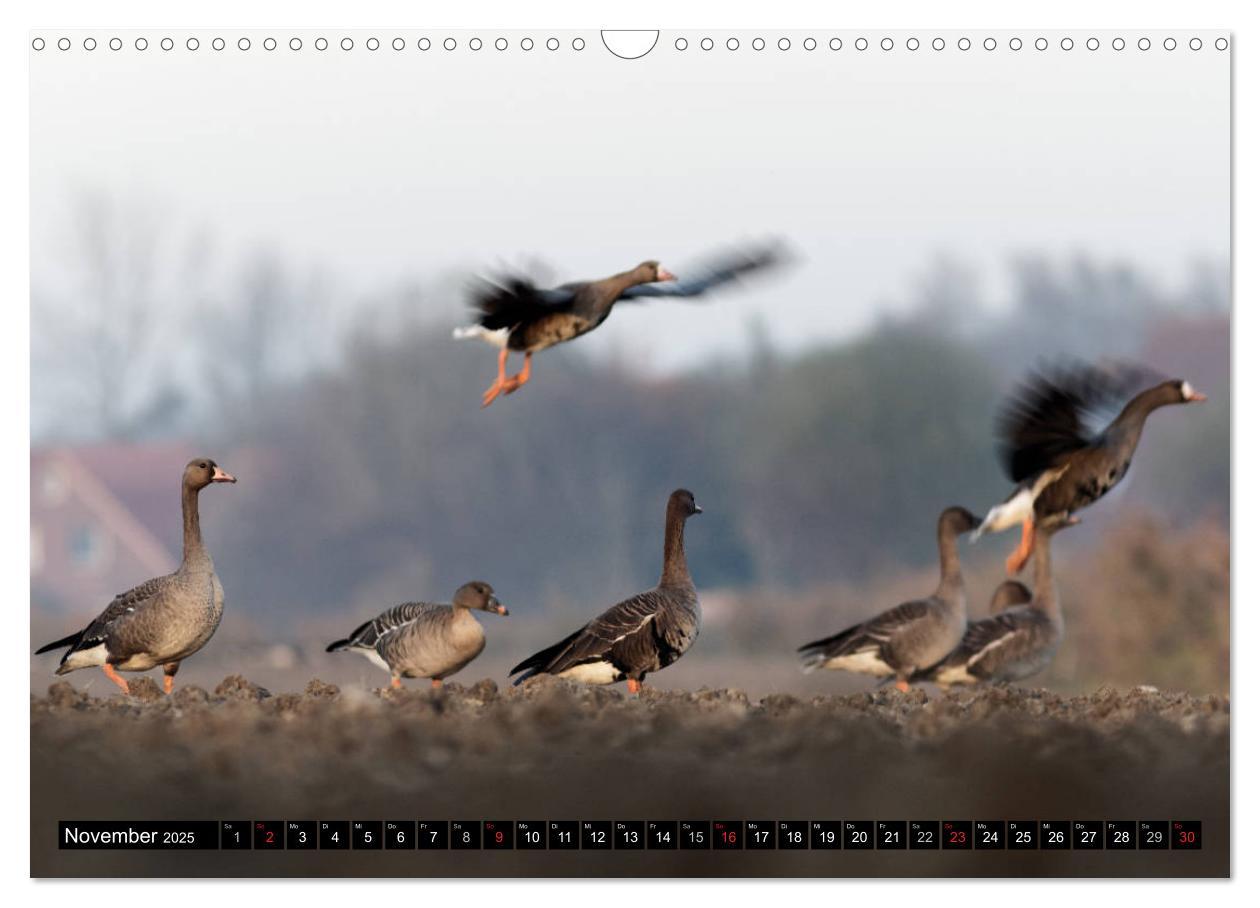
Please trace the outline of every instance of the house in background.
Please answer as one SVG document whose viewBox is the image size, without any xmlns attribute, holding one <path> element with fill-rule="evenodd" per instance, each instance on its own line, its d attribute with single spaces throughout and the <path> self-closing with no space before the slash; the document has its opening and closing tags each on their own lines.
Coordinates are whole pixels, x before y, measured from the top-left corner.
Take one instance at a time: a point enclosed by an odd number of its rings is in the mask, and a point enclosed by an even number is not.
<svg viewBox="0 0 1260 908">
<path fill-rule="evenodd" d="M 114 596 L 147 578 L 171 572 L 178 565 L 182 532 L 179 508 L 179 468 L 192 457 L 190 445 L 181 443 L 107 444 L 32 449 L 30 500 L 31 604 L 33 610 L 88 617 L 99 612 Z"/>
</svg>

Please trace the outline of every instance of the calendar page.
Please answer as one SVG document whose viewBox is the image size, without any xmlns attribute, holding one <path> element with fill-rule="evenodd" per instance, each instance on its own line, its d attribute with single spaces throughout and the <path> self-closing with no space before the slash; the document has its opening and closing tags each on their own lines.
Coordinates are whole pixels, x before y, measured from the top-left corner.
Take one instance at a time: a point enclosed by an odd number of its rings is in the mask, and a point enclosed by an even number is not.
<svg viewBox="0 0 1260 908">
<path fill-rule="evenodd" d="M 1220 30 L 273 29 L 37 29 L 29 34 L 31 255 L 30 872 L 35 877 L 1218 877 L 1230 875 L 1231 33 Z"/>
</svg>

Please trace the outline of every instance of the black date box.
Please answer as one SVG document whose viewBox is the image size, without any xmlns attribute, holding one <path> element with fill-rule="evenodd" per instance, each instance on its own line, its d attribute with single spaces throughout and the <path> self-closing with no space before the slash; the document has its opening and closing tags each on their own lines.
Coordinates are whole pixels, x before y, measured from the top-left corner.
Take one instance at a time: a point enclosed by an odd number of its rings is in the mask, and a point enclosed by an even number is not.
<svg viewBox="0 0 1260 908">
<path fill-rule="evenodd" d="M 501 820 L 483 821 L 483 834 L 482 843 L 485 850 L 511 850 L 515 847 L 511 821 Z"/>
<path fill-rule="evenodd" d="M 745 848 L 752 850 L 773 850 L 776 846 L 776 835 L 773 821 L 765 820 L 758 821 L 752 820 L 745 823 Z"/>
<path fill-rule="evenodd" d="M 517 850 L 546 850 L 548 842 L 547 830 L 545 822 L 541 820 L 531 821 L 518 820 L 515 825 L 516 846 Z"/>
<path fill-rule="evenodd" d="M 1106 821 L 1105 828 L 1106 835 L 1105 840 L 1107 850 L 1131 850 L 1136 849 L 1137 835 L 1137 821 Z"/>
<path fill-rule="evenodd" d="M 253 846 L 255 850 L 284 850 L 284 830 L 283 821 L 253 821 L 252 825 L 253 833 Z"/>
<path fill-rule="evenodd" d="M 480 821 L 450 821 L 450 848 L 457 850 L 480 850 L 482 846 L 482 825 Z"/>
<path fill-rule="evenodd" d="M 876 821 L 875 827 L 876 833 L 876 847 L 879 849 L 904 850 L 908 848 L 908 821 Z"/>
<path fill-rule="evenodd" d="M 375 850 L 383 848 L 383 821 L 360 821 L 351 821 L 351 831 L 352 847 L 356 850 Z"/>
<path fill-rule="evenodd" d="M 810 840 L 811 848 L 821 850 L 841 849 L 843 845 L 843 825 L 841 821 L 810 821 Z"/>
<path fill-rule="evenodd" d="M 644 849 L 646 844 L 645 821 L 638 821 L 621 820 L 613 822 L 614 848 L 626 850 L 633 850 Z"/>
<path fill-rule="evenodd" d="M 714 820 L 712 826 L 713 849 L 722 850 L 742 850 L 744 846 L 744 821 L 726 820 Z"/>
<path fill-rule="evenodd" d="M 940 822 L 922 820 L 908 822 L 908 836 L 909 848 L 913 850 L 932 850 L 940 848 Z"/>
<path fill-rule="evenodd" d="M 1004 850 L 1006 846 L 1006 827 L 1004 821 L 991 820 L 987 821 L 980 820 L 974 822 L 973 839 L 973 847 L 977 850 Z"/>
<path fill-rule="evenodd" d="M 448 821 L 431 821 L 419 820 L 417 824 L 417 848 L 424 850 L 447 850 L 450 846 L 450 830 Z M 473 847 L 479 847 L 479 843 Z"/>
<path fill-rule="evenodd" d="M 658 820 L 656 821 L 648 821 L 646 825 L 647 849 L 671 850 L 679 848 L 679 821 L 670 821 Z"/>
<path fill-rule="evenodd" d="M 384 845 L 387 850 L 414 850 L 416 846 L 416 822 L 408 820 L 400 820 L 396 821 L 384 821 Z"/>
<path fill-rule="evenodd" d="M 350 821 L 320 821 L 318 833 L 319 839 L 319 849 L 324 850 L 348 850 L 351 846 Z"/>
<path fill-rule="evenodd" d="M 843 821 L 844 839 L 844 849 L 865 850 L 874 849 L 875 831 L 873 821 L 854 821 Z"/>
<path fill-rule="evenodd" d="M 1169 848 L 1169 820 L 1143 820 L 1138 822 L 1138 840 L 1140 849 L 1148 849 L 1163 850 Z"/>
<path fill-rule="evenodd" d="M 1071 824 L 1067 821 L 1055 821 L 1043 820 L 1038 824 L 1039 836 L 1039 848 L 1046 850 L 1066 850 L 1071 848 Z"/>
<path fill-rule="evenodd" d="M 1170 842 L 1172 850 L 1198 850 L 1202 848 L 1202 822 L 1197 820 L 1174 820 L 1171 824 L 1171 837 Z"/>
<path fill-rule="evenodd" d="M 800 820 L 792 820 L 790 821 L 778 821 L 776 827 L 777 831 L 778 849 L 783 850 L 802 850 L 810 848 L 810 825 L 808 821 Z"/>
<path fill-rule="evenodd" d="M 709 850 L 712 846 L 711 822 L 706 820 L 680 821 L 680 848 L 691 850 Z"/>
<path fill-rule="evenodd" d="M 227 850 L 247 850 L 252 848 L 251 821 L 243 820 L 234 820 L 232 821 L 222 821 L 220 831 L 220 848 Z"/>
<path fill-rule="evenodd" d="M 580 836 L 579 824 L 576 820 L 566 821 L 549 821 L 548 826 L 548 847 L 552 850 L 574 850 L 580 847 L 579 835 Z"/>
<path fill-rule="evenodd" d="M 1104 848 L 1104 838 L 1105 834 L 1104 825 L 1101 821 L 1073 821 L 1072 826 L 1072 847 L 1076 850 L 1100 850 Z"/>
<path fill-rule="evenodd" d="M 1011 850 L 1036 850 L 1038 846 L 1038 832 L 1037 823 L 1031 820 L 1017 821 L 1007 821 L 1007 848 Z"/>
<path fill-rule="evenodd" d="M 290 820 L 285 823 L 286 850 L 315 850 L 318 844 L 317 825 L 314 820 L 304 820 L 296 821 Z"/>
<path fill-rule="evenodd" d="M 973 835 L 973 822 L 969 820 L 946 820 L 941 823 L 941 848 L 952 850 L 971 850 L 974 844 Z"/>
<path fill-rule="evenodd" d="M 611 821 L 583 821 L 581 831 L 581 849 L 602 850 L 609 850 L 613 848 L 613 830 Z"/>
</svg>

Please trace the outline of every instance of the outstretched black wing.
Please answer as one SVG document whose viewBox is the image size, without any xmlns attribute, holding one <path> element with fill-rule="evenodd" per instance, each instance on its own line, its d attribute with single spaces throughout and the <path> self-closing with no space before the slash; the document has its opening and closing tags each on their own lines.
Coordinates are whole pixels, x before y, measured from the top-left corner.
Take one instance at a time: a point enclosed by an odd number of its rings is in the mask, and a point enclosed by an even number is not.
<svg viewBox="0 0 1260 908">
<path fill-rule="evenodd" d="M 775 245 L 730 254 L 714 260 L 707 265 L 687 274 L 675 281 L 642 284 L 629 288 L 620 295 L 619 300 L 631 300 L 656 297 L 693 297 L 701 295 L 710 289 L 736 280 L 748 274 L 783 262 L 785 258 L 783 250 Z"/>
<path fill-rule="evenodd" d="M 1077 360 L 1031 374 L 1008 400 L 999 414 L 997 428 L 999 458 L 1012 481 L 1021 483 L 1059 465 L 1066 455 L 1096 443 L 1103 431 L 1138 390 L 1159 381 L 1159 377 L 1145 368 L 1129 365 L 1092 366 Z"/>
</svg>

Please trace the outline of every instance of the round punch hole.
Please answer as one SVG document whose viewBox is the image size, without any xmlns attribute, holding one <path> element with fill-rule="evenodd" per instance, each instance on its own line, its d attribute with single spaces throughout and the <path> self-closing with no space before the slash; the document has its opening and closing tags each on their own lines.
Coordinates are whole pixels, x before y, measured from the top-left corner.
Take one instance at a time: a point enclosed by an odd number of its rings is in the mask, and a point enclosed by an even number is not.
<svg viewBox="0 0 1260 908">
<path fill-rule="evenodd" d="M 243 37 L 238 40 L 237 45 L 239 50 L 243 51 L 247 51 L 251 48 L 251 43 L 248 38 Z"/>
<path fill-rule="evenodd" d="M 916 51 L 919 49 L 920 43 L 917 38 L 911 37 L 906 42 L 906 46 L 908 50 L 912 51 Z"/>
<path fill-rule="evenodd" d="M 970 49 L 971 43 L 969 39 L 965 37 L 959 39 L 958 44 L 958 48 L 963 51 L 966 51 Z"/>
<path fill-rule="evenodd" d="M 405 40 L 397 36 L 391 43 L 392 48 L 396 51 L 401 51 L 405 49 L 406 44 Z"/>
<path fill-rule="evenodd" d="M 1149 50 L 1151 43 L 1148 38 L 1142 37 L 1138 42 L 1138 46 L 1139 50 L 1144 51 Z"/>
<path fill-rule="evenodd" d="M 546 41 L 546 46 L 549 51 L 554 51 L 558 50 L 559 46 L 559 41 L 555 37 L 551 37 Z"/>
<path fill-rule="evenodd" d="M 211 46 L 216 51 L 220 51 L 224 50 L 226 43 L 223 38 L 217 37 L 212 40 Z"/>
<path fill-rule="evenodd" d="M 189 51 L 195 51 L 199 49 L 199 41 L 194 37 L 190 37 L 186 42 L 186 46 Z"/>
<path fill-rule="evenodd" d="M 572 48 L 576 51 L 580 51 L 584 49 L 585 45 L 584 39 L 579 37 L 574 39 L 572 43 Z"/>
<path fill-rule="evenodd" d="M 84 40 L 83 45 L 85 50 L 91 51 L 95 50 L 97 43 L 94 38 L 89 37 Z"/>
<path fill-rule="evenodd" d="M 432 45 L 430 39 L 426 37 L 422 37 L 417 42 L 418 49 L 422 51 L 426 51 L 430 49 Z"/>
<path fill-rule="evenodd" d="M 370 37 L 365 44 L 366 48 L 370 51 L 375 51 L 379 49 L 380 43 L 378 39 L 374 37 Z"/>
<path fill-rule="evenodd" d="M 32 48 L 36 51 L 41 51 L 44 49 L 45 45 L 44 39 L 40 37 L 35 37 L 32 42 Z"/>
<path fill-rule="evenodd" d="M 1112 40 L 1112 46 L 1114 50 L 1119 51 L 1123 50 L 1125 46 L 1125 42 L 1122 38 L 1118 37 Z"/>
<path fill-rule="evenodd" d="M 443 40 L 443 48 L 448 51 L 452 51 L 456 49 L 457 43 L 454 38 L 449 37 Z"/>
<path fill-rule="evenodd" d="M 500 51 L 504 51 L 507 49 L 508 43 L 505 38 L 499 37 L 501 38 L 496 39 L 494 45 L 496 49 Z"/>
<path fill-rule="evenodd" d="M 997 43 L 995 39 L 991 37 L 985 39 L 982 43 L 983 48 L 987 51 L 993 51 L 996 49 Z"/>
<path fill-rule="evenodd" d="M 727 40 L 726 45 L 727 49 L 731 51 L 738 50 L 739 46 L 739 40 L 733 37 Z"/>
<path fill-rule="evenodd" d="M 1022 41 L 1017 37 L 1010 39 L 1009 46 L 1012 51 L 1017 51 L 1021 50 L 1022 46 Z"/>
<path fill-rule="evenodd" d="M 1214 45 L 1218 51 L 1225 51 L 1229 45 L 1228 39 L 1221 37 L 1215 40 Z"/>
<path fill-rule="evenodd" d="M 263 43 L 264 49 L 268 51 L 274 51 L 278 45 L 277 41 L 271 37 L 267 37 Z"/>
<path fill-rule="evenodd" d="M 817 42 L 814 38 L 810 37 L 803 40 L 803 46 L 806 51 L 812 51 L 816 49 L 817 45 Z"/>
<path fill-rule="evenodd" d="M 1189 46 L 1191 50 L 1196 51 L 1200 50 L 1203 45 L 1201 39 L 1194 37 L 1189 42 Z"/>
<path fill-rule="evenodd" d="M 135 45 L 136 49 L 140 51 L 146 50 L 148 46 L 148 41 L 144 37 L 136 38 Z"/>
<path fill-rule="evenodd" d="M 701 49 L 705 51 L 709 51 L 713 49 L 714 45 L 714 41 L 710 38 L 706 37 L 707 38 L 702 39 L 700 43 Z"/>
<path fill-rule="evenodd" d="M 1063 51 L 1069 51 L 1073 49 L 1074 43 L 1071 38 L 1066 37 L 1061 40 L 1060 45 Z"/>
<path fill-rule="evenodd" d="M 1087 40 L 1086 45 L 1087 49 L 1091 51 L 1095 51 L 1099 49 L 1100 43 L 1097 38 L 1092 37 Z"/>
<path fill-rule="evenodd" d="M 932 45 L 933 49 L 937 51 L 942 51 L 945 47 L 945 42 L 943 38 L 938 37 L 932 40 Z"/>
<path fill-rule="evenodd" d="M 789 39 L 785 37 L 778 39 L 777 46 L 781 51 L 786 51 L 790 49 L 791 43 Z"/>
<path fill-rule="evenodd" d="M 677 38 L 674 45 L 677 51 L 683 51 L 687 49 L 688 44 L 685 38 Z"/>
<path fill-rule="evenodd" d="M 858 51 L 863 51 L 867 49 L 868 45 L 867 40 L 863 37 L 859 37 L 855 42 L 855 46 Z"/>
<path fill-rule="evenodd" d="M 759 37 L 752 40 L 752 47 L 755 51 L 759 51 L 763 50 L 765 46 L 765 40 Z"/>
<path fill-rule="evenodd" d="M 172 39 L 168 37 L 166 37 L 161 40 L 160 45 L 163 51 L 169 51 L 173 49 L 174 43 Z"/>
<path fill-rule="evenodd" d="M 67 38 L 63 37 L 58 40 L 57 45 L 60 50 L 64 51 L 68 51 L 71 46 L 71 41 Z"/>
<path fill-rule="evenodd" d="M 303 45 L 301 39 L 296 37 L 292 37 L 289 42 L 288 45 L 292 51 L 300 51 Z"/>
<path fill-rule="evenodd" d="M 316 39 L 314 43 L 314 47 L 319 51 L 323 51 L 327 49 L 328 45 L 326 38 L 321 37 Z"/>
<path fill-rule="evenodd" d="M 1172 38 L 1170 37 L 1165 39 L 1163 43 L 1165 50 L 1170 51 L 1176 50 L 1177 42 Z"/>
<path fill-rule="evenodd" d="M 521 39 L 520 47 L 524 51 L 529 51 L 533 49 L 534 44 L 532 39 L 528 37 Z"/>
<path fill-rule="evenodd" d="M 881 40 L 880 45 L 883 51 L 891 51 L 894 46 L 894 41 L 890 38 L 886 37 Z"/>
<path fill-rule="evenodd" d="M 1048 41 L 1043 37 L 1038 37 L 1034 43 L 1035 48 L 1039 51 L 1045 51 L 1048 47 Z"/>
<path fill-rule="evenodd" d="M 477 51 L 481 49 L 484 43 L 478 38 L 471 38 L 468 45 L 471 51 Z"/>
<path fill-rule="evenodd" d="M 829 40 L 829 46 L 832 51 L 838 51 L 842 49 L 843 43 L 841 39 L 836 37 Z"/>
<path fill-rule="evenodd" d="M 354 45 L 353 40 L 348 37 L 344 37 L 340 42 L 340 46 L 343 51 L 349 51 L 353 49 Z"/>
<path fill-rule="evenodd" d="M 124 43 L 119 38 L 115 37 L 110 39 L 109 44 L 110 49 L 114 51 L 120 51 Z M 216 49 L 222 49 L 222 39 L 216 39 L 221 45 Z"/>
</svg>

